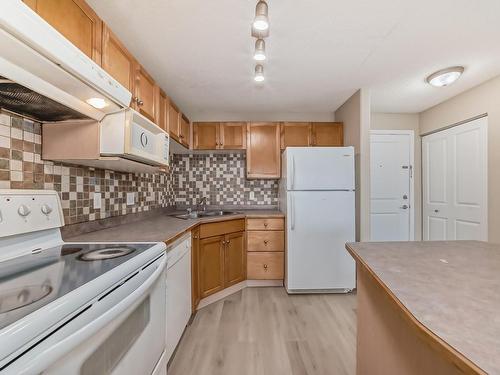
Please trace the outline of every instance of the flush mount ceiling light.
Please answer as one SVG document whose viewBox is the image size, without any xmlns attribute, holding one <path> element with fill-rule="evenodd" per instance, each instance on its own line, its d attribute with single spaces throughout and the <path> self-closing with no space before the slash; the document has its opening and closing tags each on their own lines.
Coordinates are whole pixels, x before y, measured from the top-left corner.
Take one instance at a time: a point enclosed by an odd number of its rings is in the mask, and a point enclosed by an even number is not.
<svg viewBox="0 0 500 375">
<path fill-rule="evenodd" d="M 265 46 L 265 41 L 262 39 L 257 39 L 255 45 L 254 59 L 258 61 L 262 61 L 266 59 Z"/>
<path fill-rule="evenodd" d="M 254 80 L 257 82 L 262 82 L 265 80 L 264 73 L 264 69 L 262 65 L 259 64 L 255 66 L 255 73 Z"/>
<path fill-rule="evenodd" d="M 260 31 L 264 31 L 268 29 L 269 28 L 268 11 L 268 6 L 266 2 L 262 0 L 258 2 L 256 6 L 255 17 L 252 25 L 256 30 Z"/>
<path fill-rule="evenodd" d="M 442 87 L 447 86 L 453 83 L 461 76 L 464 71 L 464 66 L 455 66 L 438 71 L 434 73 L 427 77 L 426 81 L 431 85 L 435 87 Z"/>
<path fill-rule="evenodd" d="M 104 108 L 108 105 L 104 99 L 100 98 L 91 98 L 85 101 L 87 102 L 87 103 L 95 108 L 100 109 Z"/>
</svg>

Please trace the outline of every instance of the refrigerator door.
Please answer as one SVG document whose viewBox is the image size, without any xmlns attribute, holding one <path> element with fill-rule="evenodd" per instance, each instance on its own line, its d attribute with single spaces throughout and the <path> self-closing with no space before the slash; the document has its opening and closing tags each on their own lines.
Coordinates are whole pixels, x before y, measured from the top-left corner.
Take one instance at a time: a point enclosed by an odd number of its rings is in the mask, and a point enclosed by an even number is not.
<svg viewBox="0 0 500 375">
<path fill-rule="evenodd" d="M 286 286 L 288 293 L 297 293 L 315 291 L 344 292 L 349 291 L 355 288 L 355 262 L 345 248 L 345 243 L 355 241 L 355 193 L 351 191 L 327 191 L 305 192 L 287 192 L 287 245 Z"/>
<path fill-rule="evenodd" d="M 321 190 L 354 190 L 355 182 L 355 159 L 353 147 L 288 147 L 283 155 L 284 162 L 283 165 L 284 179 L 287 185 L 287 190 L 292 191 Z"/>
</svg>

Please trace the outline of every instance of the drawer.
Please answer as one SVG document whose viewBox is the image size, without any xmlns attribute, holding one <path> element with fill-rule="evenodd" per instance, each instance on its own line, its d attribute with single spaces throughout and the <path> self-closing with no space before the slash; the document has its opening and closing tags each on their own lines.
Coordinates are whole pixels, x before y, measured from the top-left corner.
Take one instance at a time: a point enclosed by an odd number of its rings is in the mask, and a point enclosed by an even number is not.
<svg viewBox="0 0 500 375">
<path fill-rule="evenodd" d="M 238 220 L 233 220 L 202 224 L 200 227 L 200 238 L 205 238 L 237 232 L 244 231 L 245 229 L 245 219 L 236 219 Z"/>
<path fill-rule="evenodd" d="M 284 231 L 247 231 L 247 251 L 252 252 L 264 252 L 268 251 L 273 252 L 280 252 L 284 251 Z"/>
<path fill-rule="evenodd" d="M 284 230 L 284 218 L 248 218 L 247 221 L 247 230 Z"/>
<path fill-rule="evenodd" d="M 247 279 L 254 280 L 279 280 L 284 278 L 284 252 L 255 252 L 253 253 L 247 253 Z"/>
</svg>

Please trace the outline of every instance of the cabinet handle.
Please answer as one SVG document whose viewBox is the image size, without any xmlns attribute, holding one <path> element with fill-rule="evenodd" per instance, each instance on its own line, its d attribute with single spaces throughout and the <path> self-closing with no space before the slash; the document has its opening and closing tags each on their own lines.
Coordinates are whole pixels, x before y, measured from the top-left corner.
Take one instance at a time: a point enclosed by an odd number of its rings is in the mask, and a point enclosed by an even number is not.
<svg viewBox="0 0 500 375">
<path fill-rule="evenodd" d="M 264 222 L 264 227 L 268 228 L 266 227 L 268 227 L 268 223 L 266 222 Z"/>
<path fill-rule="evenodd" d="M 268 240 L 264 240 L 264 244 L 267 245 L 268 244 Z"/>
<path fill-rule="evenodd" d="M 267 271 L 268 266 L 269 265 L 265 264 L 263 266 L 266 271 Z"/>
</svg>

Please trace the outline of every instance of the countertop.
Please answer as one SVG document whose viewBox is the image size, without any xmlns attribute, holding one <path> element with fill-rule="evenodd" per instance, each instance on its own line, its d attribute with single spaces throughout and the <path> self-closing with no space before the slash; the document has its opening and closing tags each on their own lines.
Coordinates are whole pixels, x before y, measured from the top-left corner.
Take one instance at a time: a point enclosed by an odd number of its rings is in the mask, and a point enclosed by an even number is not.
<svg viewBox="0 0 500 375">
<path fill-rule="evenodd" d="M 476 241 L 438 241 L 427 242 L 348 243 L 346 247 L 356 260 L 372 274 L 404 307 L 425 328 L 437 336 L 455 350 L 487 373 L 500 374 L 500 245 Z"/>
<path fill-rule="evenodd" d="M 173 217 L 174 212 L 166 213 L 160 213 L 140 220 L 127 223 L 108 228 L 74 236 L 65 237 L 64 240 L 70 242 L 162 242 L 169 243 L 187 231 L 202 223 L 222 221 L 252 217 L 284 217 L 283 213 L 277 210 L 260 210 L 241 210 L 232 215 L 217 217 L 190 219 L 180 219 Z"/>
</svg>

